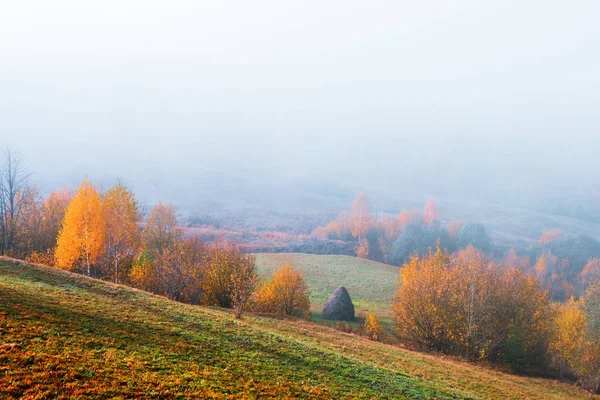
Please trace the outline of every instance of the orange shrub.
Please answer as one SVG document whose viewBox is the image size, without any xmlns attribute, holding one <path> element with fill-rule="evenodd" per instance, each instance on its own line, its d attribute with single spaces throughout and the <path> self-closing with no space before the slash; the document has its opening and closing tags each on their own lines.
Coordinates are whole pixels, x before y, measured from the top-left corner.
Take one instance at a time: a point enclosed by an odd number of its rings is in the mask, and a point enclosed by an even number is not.
<svg viewBox="0 0 600 400">
<path fill-rule="evenodd" d="M 256 295 L 255 304 L 256 309 L 263 312 L 269 312 L 302 317 L 309 317 L 310 309 L 309 291 L 301 272 L 294 270 L 289 262 L 286 262 L 275 272 L 271 280 L 262 285 Z"/>
</svg>

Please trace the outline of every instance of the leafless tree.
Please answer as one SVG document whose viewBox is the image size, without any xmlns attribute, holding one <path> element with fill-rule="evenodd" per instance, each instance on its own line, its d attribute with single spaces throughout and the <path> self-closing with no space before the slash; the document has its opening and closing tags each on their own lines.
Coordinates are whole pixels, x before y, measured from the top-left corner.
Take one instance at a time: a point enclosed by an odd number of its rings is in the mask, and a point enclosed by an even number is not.
<svg viewBox="0 0 600 400">
<path fill-rule="evenodd" d="M 23 207 L 31 189 L 29 185 L 29 175 L 26 171 L 25 167 L 18 153 L 9 147 L 6 147 L 2 158 L 0 162 L 0 218 L 1 222 L 0 229 L 0 254 L 10 253 L 13 248 L 15 238 L 18 233 L 21 224 Z"/>
</svg>

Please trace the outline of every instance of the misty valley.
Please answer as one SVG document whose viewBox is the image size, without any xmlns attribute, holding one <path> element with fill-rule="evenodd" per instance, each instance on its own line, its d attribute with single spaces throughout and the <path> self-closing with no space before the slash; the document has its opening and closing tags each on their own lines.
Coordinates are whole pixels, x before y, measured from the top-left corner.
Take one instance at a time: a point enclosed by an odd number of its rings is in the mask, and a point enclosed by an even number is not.
<svg viewBox="0 0 600 400">
<path fill-rule="evenodd" d="M 2 2 L 0 9 L 0 399 L 428 399 L 600 400 L 600 1 L 426 1 L 356 0 L 300 1 L 19 0 Z"/>
</svg>

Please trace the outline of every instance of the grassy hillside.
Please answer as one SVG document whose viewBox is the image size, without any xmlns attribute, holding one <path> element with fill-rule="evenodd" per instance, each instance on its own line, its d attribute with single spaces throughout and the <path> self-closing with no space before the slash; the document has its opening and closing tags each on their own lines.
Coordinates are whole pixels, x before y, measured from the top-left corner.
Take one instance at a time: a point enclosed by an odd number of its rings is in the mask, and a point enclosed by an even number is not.
<svg viewBox="0 0 600 400">
<path fill-rule="evenodd" d="M 416 353 L 345 334 L 305 321 L 249 316 L 237 322 L 229 312 L 177 303 L 139 291 L 40 266 L 0 261 L 0 398 L 20 397 L 35 398 L 72 398 L 83 397 L 106 398 L 140 397 L 155 398 L 243 398 L 271 397 L 290 398 L 464 398 L 580 399 L 590 397 L 574 386 L 541 379 L 529 379 L 491 371 L 484 368 Z"/>
<path fill-rule="evenodd" d="M 289 253 L 262 253 L 256 255 L 257 266 L 260 273 L 264 275 L 269 275 L 284 262 L 290 261 L 294 268 L 303 271 L 305 279 L 311 291 L 311 303 L 315 311 L 320 311 L 327 299 L 337 287 L 344 286 L 348 289 L 357 311 L 373 310 L 384 316 L 389 315 L 390 303 L 396 289 L 399 268 L 388 265 L 355 257 L 334 255 L 320 255 Z"/>
</svg>

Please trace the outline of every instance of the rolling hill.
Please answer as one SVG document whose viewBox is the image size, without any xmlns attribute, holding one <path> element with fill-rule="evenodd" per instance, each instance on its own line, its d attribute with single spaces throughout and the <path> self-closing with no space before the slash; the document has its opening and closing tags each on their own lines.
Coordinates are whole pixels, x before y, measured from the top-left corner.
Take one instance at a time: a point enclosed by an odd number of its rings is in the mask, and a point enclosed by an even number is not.
<svg viewBox="0 0 600 400">
<path fill-rule="evenodd" d="M 346 334 L 307 321 L 250 315 L 236 321 L 229 311 L 183 304 L 137 290 L 42 266 L 0 259 L 0 398 L 247 398 L 437 398 L 579 399 L 591 397 L 575 386 L 550 380 L 520 377 L 465 363 L 413 352 Z"/>
<path fill-rule="evenodd" d="M 295 269 L 302 271 L 311 292 L 310 298 L 314 311 L 320 311 L 328 298 L 338 286 L 344 286 L 348 289 L 357 312 L 372 310 L 383 316 L 388 316 L 390 311 L 390 304 L 397 286 L 397 280 L 399 275 L 397 267 L 351 256 L 329 255 L 319 255 L 292 253 L 258 253 L 256 257 L 257 268 L 262 275 L 269 275 L 284 262 L 289 261 Z"/>
</svg>

